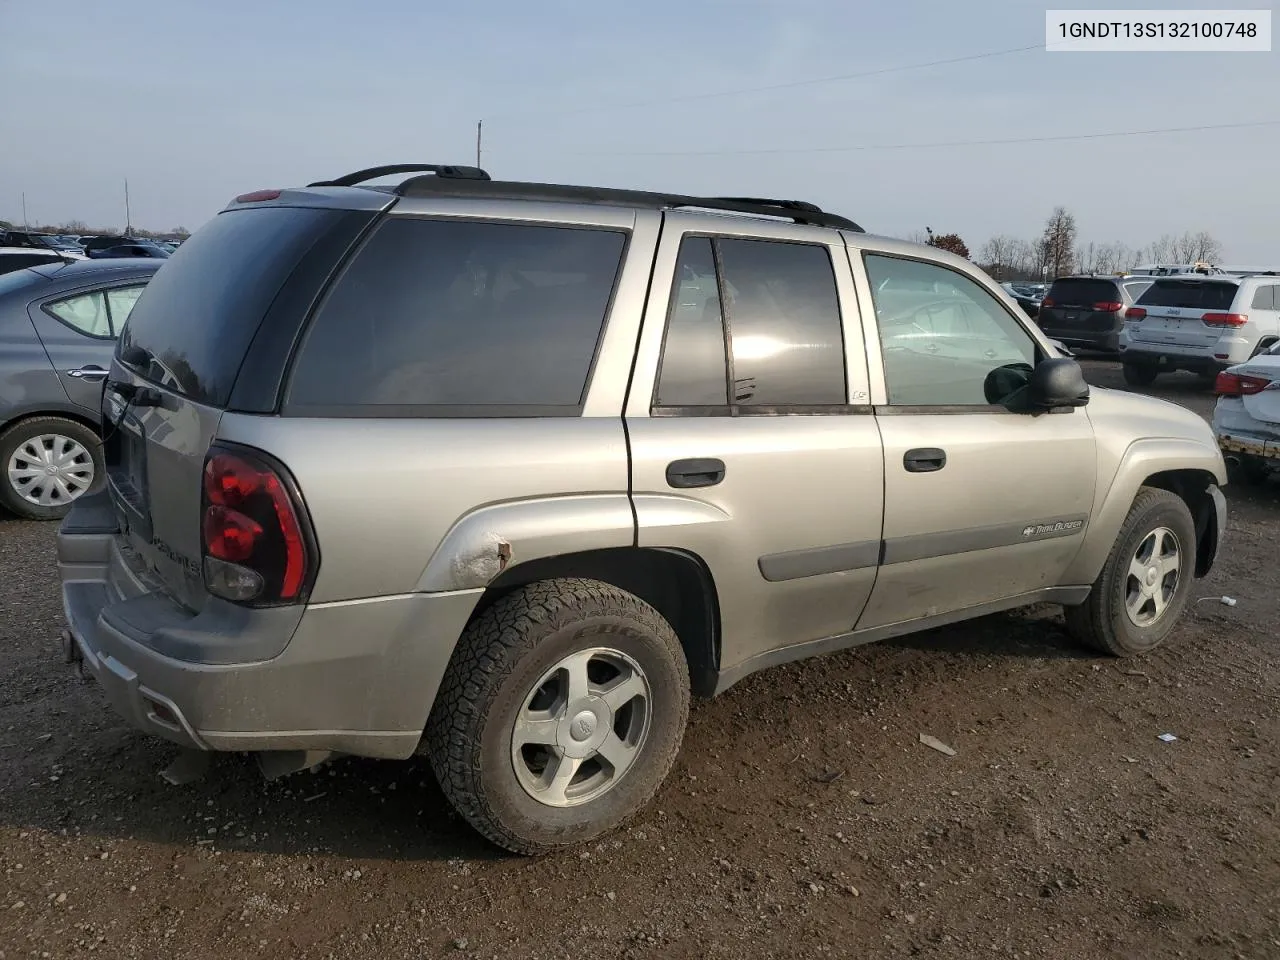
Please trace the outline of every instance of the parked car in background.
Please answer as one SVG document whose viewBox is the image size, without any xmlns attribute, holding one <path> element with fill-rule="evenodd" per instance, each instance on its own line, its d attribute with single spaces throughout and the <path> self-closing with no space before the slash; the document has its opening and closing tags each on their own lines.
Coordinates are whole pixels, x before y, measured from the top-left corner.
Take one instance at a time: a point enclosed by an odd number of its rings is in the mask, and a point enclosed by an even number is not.
<svg viewBox="0 0 1280 960">
<path fill-rule="evenodd" d="M 134 238 L 117 235 L 100 235 L 81 238 L 82 251 L 91 257 L 97 251 L 120 245 L 134 242 Z"/>
<path fill-rule="evenodd" d="M 254 751 L 268 776 L 309 768 L 336 753 L 403 759 L 425 753 L 454 810 L 498 845 L 530 855 L 590 841 L 645 806 L 673 766 L 693 695 L 713 695 L 765 667 L 1044 601 L 1065 605 L 1067 627 L 1079 642 L 1115 656 L 1145 653 L 1164 641 L 1215 558 L 1225 522 L 1225 463 L 1207 422 L 1190 411 L 1150 398 L 1091 387 L 981 269 L 950 252 L 867 234 L 854 222 L 805 202 L 698 197 L 548 184 L 494 182 L 477 168 L 405 165 L 236 198 L 159 271 L 124 330 L 105 395 L 107 489 L 76 504 L 58 531 L 68 659 L 96 678 L 125 722 L 194 751 Z M 387 189 L 355 186 L 388 173 L 427 172 Z"/>
<path fill-rule="evenodd" d="M 78 244 L 56 235 L 24 231 L 11 230 L 5 232 L 0 245 L 11 247 L 17 247 L 44 250 L 51 250 L 81 255 L 82 251 Z"/>
<path fill-rule="evenodd" d="M 85 259 L 82 255 L 72 256 L 59 251 L 26 247 L 0 247 L 0 275 L 37 266 L 63 264 L 75 259 Z"/>
<path fill-rule="evenodd" d="M 133 241 L 104 248 L 98 247 L 86 255 L 91 259 L 136 258 L 166 259 L 171 255 L 170 251 L 148 241 Z"/>
<path fill-rule="evenodd" d="M 1108 276 L 1083 275 L 1058 278 L 1040 304 L 1038 323 L 1046 334 L 1072 347 L 1112 353 L 1118 352 L 1120 335 L 1124 322 L 1124 312 L 1152 284 L 1152 279 Z"/>
<path fill-rule="evenodd" d="M 1223 369 L 1242 363 L 1280 341 L 1280 277 L 1265 275 L 1246 276 L 1187 274 L 1157 278 L 1126 312 L 1120 344 L 1125 381 L 1134 386 L 1150 385 L 1160 373 L 1178 370 L 1194 371 L 1210 384 Z"/>
<path fill-rule="evenodd" d="M 1042 296 L 1036 291 L 1032 285 L 1013 282 L 1007 282 L 1000 284 L 1030 319 L 1036 319 L 1039 313 Z"/>
<path fill-rule="evenodd" d="M 1280 469 L 1280 340 L 1243 363 L 1232 366 L 1217 375 L 1214 387 L 1218 397 L 1213 419 L 1213 428 L 1228 464 L 1237 480 L 1247 483 L 1261 482 L 1271 473 Z"/>
<path fill-rule="evenodd" d="M 144 287 L 161 264 L 161 260 L 61 261 L 0 275 L 0 506 L 26 519 L 55 519 L 65 514 L 73 501 L 102 483 L 104 462 L 98 437 L 102 392 L 119 331 Z"/>
</svg>

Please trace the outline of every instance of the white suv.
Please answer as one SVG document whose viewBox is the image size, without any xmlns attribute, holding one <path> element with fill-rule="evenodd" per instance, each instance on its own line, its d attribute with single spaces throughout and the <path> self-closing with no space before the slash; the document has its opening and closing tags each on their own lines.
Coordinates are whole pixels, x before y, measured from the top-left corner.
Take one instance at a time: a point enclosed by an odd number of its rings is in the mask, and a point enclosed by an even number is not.
<svg viewBox="0 0 1280 960">
<path fill-rule="evenodd" d="M 1280 276 L 1271 273 L 1254 275 L 1181 275 L 1158 278 L 1126 313 L 1119 345 L 1126 382 L 1140 387 L 1152 383 L 1158 374 L 1182 369 L 1198 372 L 1210 383 L 1222 369 L 1244 362 L 1280 340 Z"/>
</svg>

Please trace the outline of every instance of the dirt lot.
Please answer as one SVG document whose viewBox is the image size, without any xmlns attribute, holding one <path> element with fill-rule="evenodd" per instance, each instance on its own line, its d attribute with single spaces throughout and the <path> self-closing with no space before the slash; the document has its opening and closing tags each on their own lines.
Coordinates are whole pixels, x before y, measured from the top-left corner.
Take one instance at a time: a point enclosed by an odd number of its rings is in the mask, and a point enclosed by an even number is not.
<svg viewBox="0 0 1280 960">
<path fill-rule="evenodd" d="M 1280 594 L 1274 548 L 1280 537 L 1280 484 L 1261 490 L 1230 489 L 1231 525 L 1226 553 L 1175 637 L 1153 656 L 1123 663 L 1082 654 L 1069 643 L 1053 610 L 1030 610 L 758 674 L 717 700 L 695 706 L 677 768 L 651 808 L 624 830 L 587 850 L 535 861 L 502 856 L 451 817 L 425 763 L 338 762 L 318 772 L 266 785 L 246 761 L 227 757 L 201 782 L 177 789 L 158 780 L 171 749 L 128 730 L 110 714 L 93 686 L 73 679 L 56 655 L 61 618 L 50 526 L 0 520 L 0 957 L 120 957 L 832 957 L 1280 958 L 1280 658 L 1274 649 Z M 1159 383 L 1154 391 L 1209 414 L 1212 399 L 1189 377 Z M 1090 362 L 1094 382 L 1118 386 L 1115 365 Z M 952 759 L 918 743 L 922 732 L 957 749 Z"/>
</svg>

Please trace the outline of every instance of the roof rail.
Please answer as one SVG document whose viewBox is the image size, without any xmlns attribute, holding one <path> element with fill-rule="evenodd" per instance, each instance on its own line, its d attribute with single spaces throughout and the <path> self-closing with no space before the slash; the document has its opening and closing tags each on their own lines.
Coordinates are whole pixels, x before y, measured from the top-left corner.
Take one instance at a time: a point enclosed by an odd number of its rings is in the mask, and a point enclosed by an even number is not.
<svg viewBox="0 0 1280 960">
<path fill-rule="evenodd" d="M 317 181 L 308 185 L 309 187 L 328 186 L 353 186 L 369 180 L 393 174 L 408 173 L 430 173 L 441 178 L 487 181 L 492 179 L 487 172 L 477 167 L 454 165 L 426 164 L 392 164 L 363 169 L 331 180 Z"/>
<path fill-rule="evenodd" d="M 413 177 L 401 183 L 394 192 L 403 197 L 457 197 L 634 206 L 656 209 L 692 208 L 788 219 L 797 223 L 837 228 L 861 233 L 865 231 L 854 221 L 804 201 L 722 197 L 702 197 L 635 190 L 483 179 L 437 176 Z"/>
</svg>

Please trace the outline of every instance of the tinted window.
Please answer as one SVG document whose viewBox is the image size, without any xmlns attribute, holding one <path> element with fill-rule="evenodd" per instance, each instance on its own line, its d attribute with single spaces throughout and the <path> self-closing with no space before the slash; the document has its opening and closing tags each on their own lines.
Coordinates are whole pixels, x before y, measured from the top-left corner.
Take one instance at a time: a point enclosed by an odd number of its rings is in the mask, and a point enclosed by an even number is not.
<svg viewBox="0 0 1280 960">
<path fill-rule="evenodd" d="M 91 337 L 111 339 L 112 333 L 106 299 L 103 292 L 99 291 L 69 298 L 46 304 L 44 309 L 68 326 Z"/>
<path fill-rule="evenodd" d="M 847 403 L 843 342 L 837 290 L 828 252 L 824 246 L 759 240 L 721 239 L 716 241 L 720 256 L 733 371 L 734 403 L 746 405 L 822 405 Z"/>
<path fill-rule="evenodd" d="M 6 254 L 0 257 L 0 274 L 23 270 L 29 267 L 34 266 L 59 262 L 58 258 L 41 254 Z"/>
<path fill-rule="evenodd" d="M 1090 306 L 1097 302 L 1119 302 L 1120 296 L 1116 283 L 1108 280 L 1085 278 L 1065 278 L 1054 281 L 1047 296 L 1057 305 L 1078 306 Z"/>
<path fill-rule="evenodd" d="M 125 324 L 145 286 L 140 285 L 115 288 L 105 291 L 113 330 L 117 336 Z"/>
<path fill-rule="evenodd" d="M 676 280 L 671 299 L 657 389 L 654 400 L 655 406 L 724 406 L 728 404 L 724 330 L 711 239 L 691 236 L 682 242 L 676 270 Z"/>
<path fill-rule="evenodd" d="M 320 309 L 303 344 L 294 369 L 288 400 L 290 408 L 435 407 L 547 408 L 549 413 L 571 410 L 581 403 L 621 260 L 627 235 L 614 231 L 487 222 L 393 218 L 380 227 L 343 274 Z M 180 260 L 191 240 L 174 257 Z"/>
<path fill-rule="evenodd" d="M 1278 305 L 1275 298 L 1277 287 L 1273 285 L 1260 286 L 1255 294 L 1251 307 L 1253 309 L 1269 310 L 1278 309 Z"/>
<path fill-rule="evenodd" d="M 1143 306 L 1170 307 L 1219 311 L 1230 309 L 1239 287 L 1236 283 L 1175 279 L 1158 279 L 1137 301 Z"/>
<path fill-rule="evenodd" d="M 131 313 L 117 352 L 124 363 L 155 382 L 164 382 L 193 400 L 217 406 L 224 405 L 249 346 L 271 302 L 317 236 L 342 219 L 342 212 L 299 208 L 259 208 L 222 213 L 192 236 L 152 279 Z"/>
<path fill-rule="evenodd" d="M 1027 332 L 988 290 L 964 275 L 937 265 L 885 256 L 866 255 L 866 267 L 872 287 L 889 402 L 895 405 L 986 405 L 1000 401 L 1003 390 L 991 391 L 990 373 L 1000 366 L 1035 364 L 1035 343 Z"/>
</svg>

